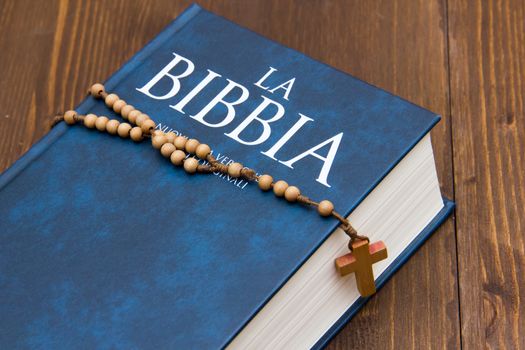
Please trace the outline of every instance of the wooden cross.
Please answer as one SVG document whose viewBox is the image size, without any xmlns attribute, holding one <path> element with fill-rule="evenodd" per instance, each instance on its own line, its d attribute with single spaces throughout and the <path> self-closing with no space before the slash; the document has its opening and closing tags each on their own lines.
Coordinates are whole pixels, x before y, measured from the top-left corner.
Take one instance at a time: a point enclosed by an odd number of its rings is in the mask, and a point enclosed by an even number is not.
<svg viewBox="0 0 525 350">
<path fill-rule="evenodd" d="M 355 273 L 357 286 L 359 293 L 363 296 L 370 296 L 376 292 L 372 264 L 378 262 L 387 258 L 387 250 L 385 245 L 381 240 L 370 245 L 367 240 L 359 240 L 359 241 L 352 243 L 352 252 L 336 259 L 335 262 L 336 268 L 340 275 L 344 276 L 351 273 Z"/>
</svg>

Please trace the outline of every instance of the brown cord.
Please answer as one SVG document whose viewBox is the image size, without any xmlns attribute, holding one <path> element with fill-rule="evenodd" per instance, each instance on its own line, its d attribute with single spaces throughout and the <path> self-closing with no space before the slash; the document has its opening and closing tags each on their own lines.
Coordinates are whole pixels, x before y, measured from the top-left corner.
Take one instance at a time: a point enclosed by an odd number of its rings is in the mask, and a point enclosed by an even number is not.
<svg viewBox="0 0 525 350">
<path fill-rule="evenodd" d="M 357 240 L 365 240 L 369 241 L 369 237 L 359 235 L 347 219 L 334 210 L 331 215 L 338 220 L 342 224 L 339 226 L 351 239 L 350 243 L 352 243 Z M 306 205 L 316 206 L 316 207 L 320 204 L 316 202 L 305 196 L 300 195 L 297 200 L 299 202 Z M 349 245 L 351 248 L 351 244 Z"/>
<path fill-rule="evenodd" d="M 213 172 L 218 172 L 226 174 L 228 173 L 228 168 L 227 166 L 223 164 L 218 162 L 213 162 L 215 163 L 212 163 L 211 167 L 213 170 Z"/>
<path fill-rule="evenodd" d="M 208 165 L 198 165 L 197 170 L 198 172 L 203 173 L 210 173 L 214 172 L 213 168 Z"/>
<path fill-rule="evenodd" d="M 253 169 L 247 168 L 243 168 L 241 171 L 241 177 L 249 181 L 254 181 L 258 179 L 258 178 L 255 171 Z"/>
<path fill-rule="evenodd" d="M 58 114 L 54 116 L 50 124 L 50 128 L 54 128 L 57 124 L 64 120 L 64 119 L 63 115 Z"/>
</svg>

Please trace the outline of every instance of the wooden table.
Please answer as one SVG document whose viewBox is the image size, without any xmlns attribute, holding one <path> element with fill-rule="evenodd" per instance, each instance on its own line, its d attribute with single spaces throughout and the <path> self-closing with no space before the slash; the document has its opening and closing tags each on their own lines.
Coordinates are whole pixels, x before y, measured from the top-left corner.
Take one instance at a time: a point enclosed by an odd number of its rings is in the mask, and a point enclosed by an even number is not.
<svg viewBox="0 0 525 350">
<path fill-rule="evenodd" d="M 521 0 L 479 1 L 462 0 L 336 1 L 239 1 L 199 1 L 204 7 L 266 36 L 441 114 L 443 119 L 432 135 L 443 194 L 457 201 L 456 218 L 448 220 L 439 230 L 343 330 L 328 348 L 395 349 L 420 348 L 510 349 L 525 345 L 525 241 L 525 2 Z M 0 170 L 6 169 L 44 134 L 52 115 L 78 104 L 90 83 L 105 79 L 188 5 L 189 1 L 5 1 L 0 1 Z"/>
</svg>

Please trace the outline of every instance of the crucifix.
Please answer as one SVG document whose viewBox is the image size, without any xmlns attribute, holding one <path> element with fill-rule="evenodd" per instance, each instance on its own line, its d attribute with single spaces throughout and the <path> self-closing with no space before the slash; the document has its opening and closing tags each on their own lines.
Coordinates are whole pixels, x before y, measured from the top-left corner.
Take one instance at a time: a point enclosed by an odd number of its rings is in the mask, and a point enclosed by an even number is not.
<svg viewBox="0 0 525 350">
<path fill-rule="evenodd" d="M 358 240 L 351 243 L 351 248 L 352 252 L 336 259 L 335 264 L 337 271 L 343 276 L 354 272 L 359 293 L 364 297 L 372 295 L 376 292 L 372 264 L 378 262 L 387 258 L 387 250 L 385 245 L 381 240 L 370 245 L 369 244 L 368 240 Z"/>
</svg>

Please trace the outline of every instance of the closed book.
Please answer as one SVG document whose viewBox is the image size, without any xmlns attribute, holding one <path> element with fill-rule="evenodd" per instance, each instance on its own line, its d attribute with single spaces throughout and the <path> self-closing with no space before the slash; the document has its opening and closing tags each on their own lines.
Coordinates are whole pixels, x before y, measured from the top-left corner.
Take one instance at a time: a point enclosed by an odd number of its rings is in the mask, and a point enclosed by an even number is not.
<svg viewBox="0 0 525 350">
<path fill-rule="evenodd" d="M 257 184 L 218 173 L 190 175 L 173 165 L 151 146 L 74 125 L 58 124 L 0 177 L 0 348 L 170 348 L 293 349 L 322 347 L 368 300 L 359 296 L 354 275 L 340 277 L 334 266 L 334 259 L 348 252 L 348 238 L 334 219 L 318 216 L 314 208 L 290 202 L 258 189 Z M 212 146 L 213 154 L 223 165 L 235 161 L 299 187 L 304 194 L 315 200 L 329 199 L 361 234 L 386 242 L 388 258 L 373 265 L 377 287 L 381 287 L 452 211 L 453 203 L 441 197 L 429 133 L 440 116 L 265 38 L 193 5 L 104 83 L 107 89 L 155 119 L 159 129 L 198 139 Z M 121 120 L 100 101 L 88 96 L 76 109 L 80 113 L 102 115 Z"/>
</svg>

